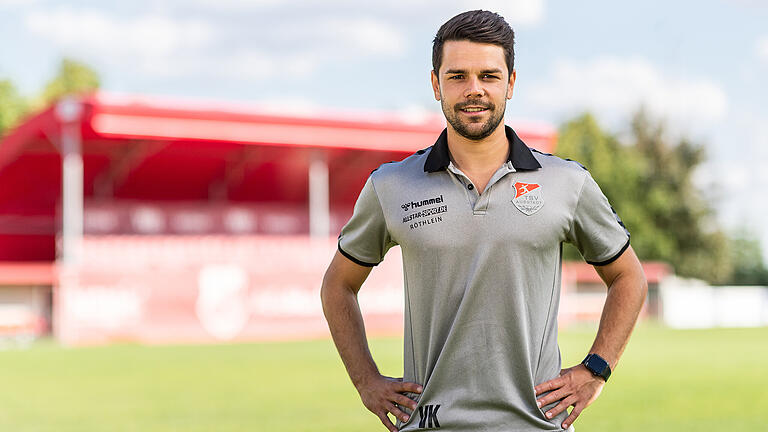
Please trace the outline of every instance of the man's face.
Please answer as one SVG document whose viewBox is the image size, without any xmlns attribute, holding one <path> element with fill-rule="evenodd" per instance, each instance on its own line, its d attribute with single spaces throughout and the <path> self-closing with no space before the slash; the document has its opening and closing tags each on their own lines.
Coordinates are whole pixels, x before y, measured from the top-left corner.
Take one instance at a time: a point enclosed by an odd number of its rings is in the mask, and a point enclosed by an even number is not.
<svg viewBox="0 0 768 432">
<path fill-rule="evenodd" d="M 432 84 L 436 100 L 440 101 L 443 112 L 450 126 L 460 135 L 470 140 L 482 140 L 491 134 L 503 120 L 507 99 L 511 98 L 516 74 L 513 70 L 511 76 L 507 70 L 503 48 L 497 45 L 478 43 L 467 41 L 447 41 L 443 47 L 442 63 L 437 75 L 432 71 Z"/>
</svg>

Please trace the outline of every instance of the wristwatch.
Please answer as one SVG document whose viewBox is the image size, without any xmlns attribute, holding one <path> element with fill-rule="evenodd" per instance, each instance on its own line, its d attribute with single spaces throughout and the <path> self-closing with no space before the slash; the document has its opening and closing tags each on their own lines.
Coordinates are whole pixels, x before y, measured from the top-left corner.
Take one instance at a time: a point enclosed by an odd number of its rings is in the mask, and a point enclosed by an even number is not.
<svg viewBox="0 0 768 432">
<path fill-rule="evenodd" d="M 602 377 L 606 381 L 606 383 L 611 374 L 611 369 L 607 361 L 598 355 L 593 353 L 592 354 L 588 354 L 581 364 L 582 364 L 591 372 L 596 376 Z"/>
</svg>

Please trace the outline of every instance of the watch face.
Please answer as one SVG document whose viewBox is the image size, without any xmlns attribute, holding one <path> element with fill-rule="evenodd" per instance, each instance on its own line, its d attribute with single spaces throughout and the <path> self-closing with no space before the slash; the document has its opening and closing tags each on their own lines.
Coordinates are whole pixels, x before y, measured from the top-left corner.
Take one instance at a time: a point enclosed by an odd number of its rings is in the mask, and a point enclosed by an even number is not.
<svg viewBox="0 0 768 432">
<path fill-rule="evenodd" d="M 591 357 L 588 361 L 588 365 L 590 369 L 598 373 L 600 373 L 604 370 L 605 366 L 605 362 L 601 361 L 599 358 Z"/>
<path fill-rule="evenodd" d="M 594 356 L 589 356 L 586 362 L 586 367 L 596 374 L 600 374 L 605 371 L 607 364 L 605 361 L 598 357 Z"/>
</svg>

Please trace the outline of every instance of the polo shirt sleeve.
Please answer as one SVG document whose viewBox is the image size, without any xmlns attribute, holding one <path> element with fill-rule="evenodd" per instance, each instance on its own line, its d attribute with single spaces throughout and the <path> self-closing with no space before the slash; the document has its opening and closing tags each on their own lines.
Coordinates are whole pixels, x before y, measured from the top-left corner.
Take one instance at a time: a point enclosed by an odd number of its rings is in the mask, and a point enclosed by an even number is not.
<svg viewBox="0 0 768 432">
<path fill-rule="evenodd" d="M 585 260 L 591 265 L 605 265 L 614 261 L 628 248 L 630 234 L 589 172 L 585 172 L 585 179 L 582 186 L 568 235 L 568 241 L 575 245 Z"/>
<path fill-rule="evenodd" d="M 379 264 L 388 250 L 397 243 L 390 236 L 380 202 L 374 187 L 372 176 L 369 176 L 355 204 L 352 217 L 342 229 L 339 236 L 338 247 L 339 251 L 346 257 L 357 264 L 370 267 Z"/>
</svg>

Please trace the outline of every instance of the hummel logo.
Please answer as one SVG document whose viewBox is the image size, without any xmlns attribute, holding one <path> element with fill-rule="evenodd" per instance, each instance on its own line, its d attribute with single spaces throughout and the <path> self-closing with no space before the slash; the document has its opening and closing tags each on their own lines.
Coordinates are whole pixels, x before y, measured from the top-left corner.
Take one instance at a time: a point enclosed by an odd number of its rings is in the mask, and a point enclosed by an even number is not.
<svg viewBox="0 0 768 432">
<path fill-rule="evenodd" d="M 432 205 L 444 202 L 442 193 L 440 196 L 434 198 L 426 199 L 419 201 L 413 201 L 404 203 L 400 206 L 405 212 L 412 208 L 418 208 L 424 206 Z"/>
<path fill-rule="evenodd" d="M 439 403 L 438 405 L 428 405 L 418 408 L 420 417 L 419 428 L 423 428 L 427 427 L 432 428 L 441 428 L 437 418 L 437 413 L 440 407 Z"/>
</svg>

